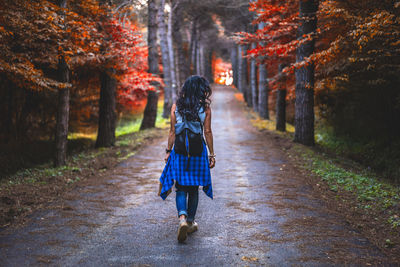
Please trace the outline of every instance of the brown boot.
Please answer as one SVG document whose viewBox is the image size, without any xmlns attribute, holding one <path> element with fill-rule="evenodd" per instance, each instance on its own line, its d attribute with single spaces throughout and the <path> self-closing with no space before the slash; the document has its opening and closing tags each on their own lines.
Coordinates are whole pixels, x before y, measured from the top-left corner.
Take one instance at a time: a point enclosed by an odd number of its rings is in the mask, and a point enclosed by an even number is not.
<svg viewBox="0 0 400 267">
<path fill-rule="evenodd" d="M 189 228 L 188 222 L 187 224 L 186 219 L 181 219 L 179 224 L 178 233 L 177 237 L 179 242 L 181 243 L 185 241 L 187 237 L 187 233 Z"/>
<path fill-rule="evenodd" d="M 198 230 L 198 226 L 197 222 L 193 221 L 194 222 L 188 222 L 188 226 L 189 226 L 187 233 L 190 234 Z"/>
</svg>

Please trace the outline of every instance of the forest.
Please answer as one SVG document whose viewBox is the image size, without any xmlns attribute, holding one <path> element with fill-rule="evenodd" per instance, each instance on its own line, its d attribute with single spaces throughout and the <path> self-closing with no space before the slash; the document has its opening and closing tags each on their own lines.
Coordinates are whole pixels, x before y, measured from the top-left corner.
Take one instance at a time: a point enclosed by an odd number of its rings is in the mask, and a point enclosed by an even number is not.
<svg viewBox="0 0 400 267">
<path fill-rule="evenodd" d="M 51 201 L 59 198 L 73 184 L 78 187 L 80 182 L 115 169 L 124 160 L 128 160 L 151 140 L 159 138 L 169 126 L 171 106 L 175 103 L 185 80 L 192 75 L 204 76 L 212 85 L 217 103 L 224 103 L 227 111 L 231 102 L 218 102 L 219 88 L 230 88 L 241 107 L 241 112 L 253 127 L 266 134 L 265 144 L 272 143 L 296 161 L 297 166 L 310 177 L 319 176 L 322 182 L 311 182 L 325 188 L 324 199 L 333 205 L 349 209 L 348 218 L 355 214 L 350 223 L 366 235 L 373 235 L 370 241 L 391 257 L 400 251 L 400 94 L 400 1 L 396 0 L 249 0 L 30 0 L 0 0 L 0 164 L 1 226 L 8 226 Z M 214 129 L 217 136 L 222 135 L 226 128 Z M 345 199 L 341 205 L 331 201 L 341 198 Z"/>
<path fill-rule="evenodd" d="M 123 119 L 142 112 L 144 98 L 148 99 L 148 115 L 143 118 L 142 128 L 154 127 L 158 94 L 164 97 L 163 118 L 168 116 L 169 108 L 185 78 L 197 72 L 212 81 L 218 59 L 232 64 L 234 86 L 243 94 L 248 105 L 266 119 L 270 119 L 270 113 L 276 114 L 278 129 L 285 130 L 285 120 L 296 126 L 295 140 L 308 145 L 317 142 L 344 153 L 395 180 L 399 177 L 399 98 L 398 89 L 399 41 L 398 14 L 400 6 L 397 1 L 363 1 L 357 4 L 350 1 L 323 1 L 312 6 L 299 6 L 298 1 L 289 1 L 284 4 L 272 1 L 236 2 L 228 4 L 223 1 L 207 1 L 201 4 L 188 1 L 173 3 L 154 3 L 152 22 L 160 30 L 147 38 L 160 38 L 157 50 L 149 49 L 141 30 L 146 24 L 142 15 L 145 3 L 94 1 L 29 1 L 3 1 L 1 12 L 1 128 L 1 144 L 7 152 L 2 173 L 12 172 L 30 161 L 10 156 L 15 152 L 19 154 L 33 143 L 43 142 L 45 159 L 53 158 L 56 165 L 66 164 L 67 136 L 82 132 L 97 132 L 96 147 L 109 146 L 115 143 L 115 126 Z M 160 11 L 159 4 L 175 11 L 175 17 Z M 311 12 L 315 21 L 302 25 L 302 21 Z M 154 58 L 156 62 L 148 63 L 147 56 L 153 54 Z M 40 157 L 31 156 L 36 161 L 40 161 Z"/>
</svg>

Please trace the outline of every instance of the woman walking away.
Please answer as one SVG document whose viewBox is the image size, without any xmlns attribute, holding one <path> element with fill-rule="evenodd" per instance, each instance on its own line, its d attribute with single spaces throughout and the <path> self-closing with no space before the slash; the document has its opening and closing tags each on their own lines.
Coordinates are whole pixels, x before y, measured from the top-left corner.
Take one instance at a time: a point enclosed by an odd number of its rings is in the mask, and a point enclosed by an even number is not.
<svg viewBox="0 0 400 267">
<path fill-rule="evenodd" d="M 182 242 L 186 240 L 188 234 L 198 230 L 198 224 L 194 221 L 198 203 L 198 189 L 201 185 L 205 194 L 209 197 L 213 199 L 210 169 L 215 166 L 215 156 L 213 148 L 213 137 L 211 129 L 211 118 L 210 97 L 212 92 L 209 83 L 205 78 L 198 76 L 191 76 L 185 82 L 180 92 L 176 105 L 174 104 L 171 109 L 171 123 L 165 159 L 166 164 L 160 178 L 161 187 L 160 196 L 164 201 L 170 192 L 175 180 L 176 196 L 176 205 L 178 213 L 179 222 L 178 233 L 178 241 Z M 210 154 L 208 156 L 207 146 Z"/>
</svg>

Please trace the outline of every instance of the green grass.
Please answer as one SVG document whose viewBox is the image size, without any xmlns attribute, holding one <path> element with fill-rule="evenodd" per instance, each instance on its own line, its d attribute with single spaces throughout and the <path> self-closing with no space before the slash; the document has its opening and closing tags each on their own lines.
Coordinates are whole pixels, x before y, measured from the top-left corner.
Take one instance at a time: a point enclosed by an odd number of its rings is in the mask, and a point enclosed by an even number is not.
<svg viewBox="0 0 400 267">
<path fill-rule="evenodd" d="M 400 183 L 400 139 L 379 137 L 373 140 L 364 140 L 357 138 L 351 138 L 350 136 L 336 135 L 332 129 L 320 123 L 316 128 L 316 136 L 315 134 L 316 143 L 323 148 L 333 152 L 336 154 L 345 156 L 354 160 L 375 171 L 385 177 L 394 182 Z"/>
<path fill-rule="evenodd" d="M 248 113 L 248 115 L 252 124 L 257 128 L 261 130 L 277 131 L 276 130 L 276 119 L 272 117 L 268 120 L 266 119 L 262 119 L 257 113 L 250 109 L 247 109 Z M 285 135 L 285 133 L 291 135 L 294 133 L 294 127 L 292 124 L 286 123 L 286 132 L 284 132 Z M 283 132 L 276 131 L 278 132 L 276 133 L 283 133 Z"/>
<path fill-rule="evenodd" d="M 127 135 L 139 131 L 143 115 L 126 116 L 119 121 L 116 128 L 116 137 Z M 162 117 L 163 107 L 163 101 L 161 98 L 158 102 L 157 113 L 156 123 L 156 127 L 160 128 L 164 128 L 168 127 L 169 120 Z M 97 132 L 85 133 L 80 133 L 74 132 L 76 133 L 68 133 L 68 140 L 80 139 L 85 138 L 85 139 L 96 140 Z"/>
<path fill-rule="evenodd" d="M 324 181 L 325 181 L 331 190 L 338 193 L 339 196 L 341 192 L 351 192 L 356 195 L 359 207 L 366 209 L 375 208 L 382 210 L 387 210 L 400 204 L 400 189 L 392 184 L 382 181 L 371 172 L 361 168 L 358 170 L 345 168 L 340 166 L 340 160 L 335 161 L 325 154 L 320 154 L 309 148 L 303 146 L 297 145 L 296 148 L 303 158 L 308 160 L 304 167 L 318 176 Z M 398 215 L 394 214 L 392 220 L 390 222 L 394 228 L 399 225 Z"/>
<path fill-rule="evenodd" d="M 137 119 L 137 120 L 132 121 L 118 125 L 116 129 L 116 137 L 122 136 L 125 135 L 139 131 L 140 126 L 141 122 L 141 119 Z"/>
<path fill-rule="evenodd" d="M 141 123 L 143 116 L 139 116 L 141 117 L 134 118 L 127 121 L 125 120 L 121 120 L 116 129 L 116 135 L 117 137 L 132 133 L 139 131 Z M 156 127 L 160 128 L 164 128 L 169 126 L 168 125 L 169 120 L 162 117 L 163 107 L 163 101 L 160 99 L 158 102 L 157 114 L 156 123 Z"/>
<path fill-rule="evenodd" d="M 43 165 L 44 166 L 39 166 L 32 168 L 26 169 L 19 171 L 7 179 L 6 184 L 12 185 L 17 184 L 33 184 L 37 183 L 41 184 L 45 184 L 48 182 L 43 178 L 50 177 L 54 177 L 63 176 L 65 172 L 70 172 L 79 173 L 81 172 L 81 168 L 75 166 L 71 166 L 51 167 Z M 0 190 L 2 189 L 0 185 Z"/>
<path fill-rule="evenodd" d="M 264 129 L 272 131 L 275 131 L 276 129 L 276 123 L 275 119 L 268 120 L 259 118 L 254 118 L 256 119 L 252 119 L 251 122 L 253 125 L 259 129 Z M 286 132 L 289 133 L 294 133 L 294 126 L 288 123 L 286 123 Z"/>
</svg>

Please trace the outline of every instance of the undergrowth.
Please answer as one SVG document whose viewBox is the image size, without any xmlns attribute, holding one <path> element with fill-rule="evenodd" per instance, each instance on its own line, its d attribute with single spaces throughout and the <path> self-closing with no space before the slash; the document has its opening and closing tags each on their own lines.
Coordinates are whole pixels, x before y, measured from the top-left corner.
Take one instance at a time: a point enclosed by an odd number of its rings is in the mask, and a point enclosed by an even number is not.
<svg viewBox="0 0 400 267">
<path fill-rule="evenodd" d="M 297 144 L 296 149 L 307 162 L 304 167 L 321 178 L 321 180 L 327 183 L 329 189 L 340 194 L 345 191 L 353 193 L 356 196 L 358 207 L 366 210 L 373 209 L 385 211 L 391 216 L 388 221 L 394 229 L 399 227 L 400 221 L 397 207 L 400 205 L 400 189 L 394 185 L 380 179 L 372 172 L 361 168 L 354 163 L 357 167 L 354 169 L 350 169 L 340 166 L 340 160 L 334 159 L 323 153 L 319 153 L 309 148 Z"/>
<path fill-rule="evenodd" d="M 352 159 L 379 173 L 379 174 L 396 183 L 400 184 L 400 138 L 392 138 L 381 136 L 373 140 L 362 139 L 358 138 L 353 138 L 349 136 L 339 135 L 335 134 L 331 128 L 321 123 L 319 123 L 316 128 L 316 133 L 315 138 L 318 145 L 329 150 Z"/>
</svg>

